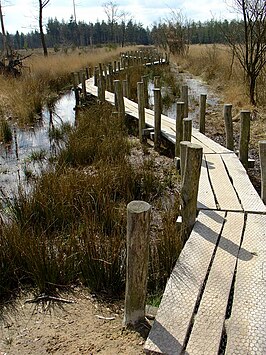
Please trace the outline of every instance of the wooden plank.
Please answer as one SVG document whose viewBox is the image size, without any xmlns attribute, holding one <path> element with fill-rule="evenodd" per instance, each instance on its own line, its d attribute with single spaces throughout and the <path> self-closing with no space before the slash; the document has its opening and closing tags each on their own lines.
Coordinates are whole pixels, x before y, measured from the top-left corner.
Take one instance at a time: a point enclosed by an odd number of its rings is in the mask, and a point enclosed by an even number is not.
<svg viewBox="0 0 266 355">
<path fill-rule="evenodd" d="M 222 158 L 226 166 L 229 175 L 237 192 L 239 198 L 243 207 L 244 211 L 249 212 L 266 213 L 266 207 L 252 184 L 245 169 L 235 154 L 230 155 L 223 155 Z"/>
<path fill-rule="evenodd" d="M 225 213 L 213 211 L 201 211 L 196 222 L 193 230 L 180 255 L 175 267 L 167 284 L 157 315 L 153 326 L 144 347 L 146 352 L 154 352 L 172 355 L 181 353 L 193 315 L 194 309 L 209 267 L 212 257 L 224 220 Z"/>
<path fill-rule="evenodd" d="M 206 157 L 204 154 L 202 161 L 201 176 L 200 174 L 199 186 L 198 199 L 197 208 L 200 209 L 217 209 L 213 191 L 210 182 L 208 174 L 206 161 Z"/>
<path fill-rule="evenodd" d="M 226 154 L 224 153 L 232 154 L 233 152 L 222 146 L 206 136 L 198 131 L 197 129 L 193 128 L 192 133 L 193 136 L 205 145 L 209 147 L 211 149 L 216 153 L 221 154 Z"/>
<path fill-rule="evenodd" d="M 226 354 L 230 355 L 235 354 L 266 354 L 266 256 L 265 239 L 266 241 L 266 215 L 248 214 L 246 224 L 242 246 L 240 250 L 236 276 L 234 298 L 231 316 L 226 324 L 227 336 Z"/>
<path fill-rule="evenodd" d="M 239 213 L 229 212 L 226 216 L 226 220 L 214 259 L 210 271 L 203 295 L 196 315 L 195 316 L 193 326 L 186 349 L 186 353 L 191 354 L 210 354 L 208 355 L 218 354 L 221 340 L 226 311 L 232 283 L 238 254 L 240 247 L 241 238 L 244 225 L 244 213 Z M 207 233 L 204 238 L 210 238 Z"/>
<path fill-rule="evenodd" d="M 210 179 L 214 192 L 217 201 L 221 210 L 234 211 L 241 211 L 243 210 L 239 201 L 236 193 L 225 168 L 221 155 L 217 154 L 206 154 L 207 163 Z"/>
</svg>

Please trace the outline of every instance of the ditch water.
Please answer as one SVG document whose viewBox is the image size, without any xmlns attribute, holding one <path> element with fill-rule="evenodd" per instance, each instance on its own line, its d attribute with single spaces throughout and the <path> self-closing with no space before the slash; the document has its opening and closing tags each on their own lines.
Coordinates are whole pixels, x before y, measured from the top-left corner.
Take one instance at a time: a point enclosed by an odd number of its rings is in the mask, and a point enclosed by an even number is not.
<svg viewBox="0 0 266 355">
<path fill-rule="evenodd" d="M 63 123 L 68 123 L 73 125 L 75 121 L 75 113 L 74 109 L 75 103 L 75 99 L 72 91 L 62 96 L 56 103 L 52 111 L 49 111 L 48 108 L 44 109 L 37 123 L 29 127 L 21 128 L 16 125 L 11 126 L 13 137 L 11 145 L 0 144 L 0 196 L 3 204 L 6 198 L 12 198 L 19 190 L 22 186 L 26 190 L 30 188 L 29 180 L 32 179 L 42 171 L 47 164 L 49 157 L 53 156 L 58 148 L 58 145 L 55 140 L 49 137 L 49 131 L 54 128 L 58 128 Z"/>
<path fill-rule="evenodd" d="M 211 112 L 218 111 L 222 112 L 222 105 L 220 100 L 211 90 L 209 86 L 198 78 L 194 77 L 188 73 L 181 73 L 177 75 L 179 75 L 181 79 L 183 85 L 188 85 L 189 105 L 189 117 L 193 119 L 193 126 L 198 129 L 199 121 L 198 123 L 199 113 L 199 104 L 200 94 L 206 94 L 207 96 L 206 108 L 207 114 Z M 165 115 L 171 118 L 175 118 L 176 113 L 176 109 L 175 105 L 173 105 L 165 111 Z"/>
</svg>

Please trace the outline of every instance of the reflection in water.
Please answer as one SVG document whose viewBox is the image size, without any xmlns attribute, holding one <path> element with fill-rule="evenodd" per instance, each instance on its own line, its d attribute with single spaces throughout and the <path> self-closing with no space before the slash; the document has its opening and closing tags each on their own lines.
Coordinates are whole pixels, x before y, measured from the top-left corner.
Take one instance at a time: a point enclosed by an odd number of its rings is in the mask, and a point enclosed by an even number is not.
<svg viewBox="0 0 266 355">
<path fill-rule="evenodd" d="M 45 163 L 32 159 L 31 157 L 46 153 L 48 157 L 55 153 L 56 145 L 54 141 L 49 136 L 49 129 L 58 127 L 63 123 L 68 123 L 73 125 L 75 120 L 75 112 L 73 109 L 75 105 L 75 101 L 73 92 L 69 92 L 58 100 L 52 112 L 47 109 L 43 111 L 40 120 L 33 126 L 22 129 L 14 125 L 13 128 L 13 137 L 12 144 L 7 146 L 3 145 L 0 145 L 0 195 L 1 199 L 6 198 L 11 198 L 18 190 L 22 185 L 27 188 L 26 180 L 32 173 L 32 176 L 38 174 L 44 167 Z"/>
</svg>

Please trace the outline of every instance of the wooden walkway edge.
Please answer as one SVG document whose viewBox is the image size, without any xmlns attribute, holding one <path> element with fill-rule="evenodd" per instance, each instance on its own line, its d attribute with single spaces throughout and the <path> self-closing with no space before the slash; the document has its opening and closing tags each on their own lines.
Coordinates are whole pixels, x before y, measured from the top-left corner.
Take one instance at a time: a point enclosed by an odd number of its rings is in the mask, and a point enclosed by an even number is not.
<svg viewBox="0 0 266 355">
<path fill-rule="evenodd" d="M 193 129 L 192 134 L 192 142 L 203 146 L 203 156 L 198 197 L 199 214 L 193 230 L 182 251 L 169 279 L 153 326 L 144 347 L 145 352 L 149 354 L 207 354 L 211 355 L 221 353 L 230 354 L 266 354 L 266 253 L 264 244 L 266 239 L 266 208 L 250 181 L 244 168 L 235 154 Z M 162 135 L 171 142 L 175 144 L 175 121 L 162 114 Z M 124 98 L 126 114 L 138 119 L 138 104 Z M 145 108 L 145 121 L 148 127 L 154 127 L 154 112 Z M 93 78 L 86 81 L 87 92 L 97 97 L 97 88 L 93 83 Z M 106 92 L 106 100 L 114 105 L 114 94 Z"/>
</svg>

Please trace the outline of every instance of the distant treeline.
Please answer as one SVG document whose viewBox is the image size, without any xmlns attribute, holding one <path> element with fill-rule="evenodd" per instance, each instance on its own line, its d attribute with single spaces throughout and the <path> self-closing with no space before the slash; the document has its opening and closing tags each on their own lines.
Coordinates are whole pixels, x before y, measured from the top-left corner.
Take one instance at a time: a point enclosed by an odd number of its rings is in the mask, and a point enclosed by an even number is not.
<svg viewBox="0 0 266 355">
<path fill-rule="evenodd" d="M 139 44 L 143 45 L 154 44 L 160 45 L 168 26 L 167 22 L 154 25 L 152 29 L 144 28 L 142 24 L 131 21 L 118 23 L 108 23 L 104 21 L 95 23 L 75 22 L 72 17 L 68 22 L 63 21 L 59 22 L 56 18 L 52 19 L 50 18 L 46 26 L 46 42 L 48 47 L 56 48 L 65 47 L 94 46 L 107 44 L 111 44 L 124 46 L 126 44 Z M 226 20 L 222 21 L 216 21 L 213 20 L 204 22 L 191 22 L 185 25 L 176 24 L 177 31 L 181 27 L 185 30 L 186 36 L 185 41 L 189 44 L 201 44 L 226 43 L 224 34 L 231 30 L 235 32 L 239 26 L 240 22 L 234 20 L 230 22 Z M 17 32 L 13 34 L 6 33 L 8 42 L 13 49 L 26 49 L 41 48 L 40 33 L 36 30 L 26 34 Z M 2 41 L 0 41 L 0 47 L 2 50 Z M 240 41 L 242 35 L 239 31 Z"/>
</svg>

